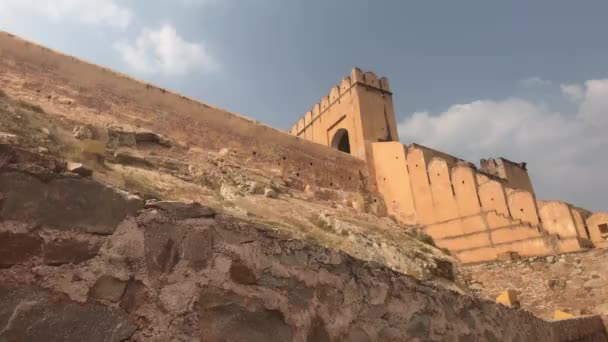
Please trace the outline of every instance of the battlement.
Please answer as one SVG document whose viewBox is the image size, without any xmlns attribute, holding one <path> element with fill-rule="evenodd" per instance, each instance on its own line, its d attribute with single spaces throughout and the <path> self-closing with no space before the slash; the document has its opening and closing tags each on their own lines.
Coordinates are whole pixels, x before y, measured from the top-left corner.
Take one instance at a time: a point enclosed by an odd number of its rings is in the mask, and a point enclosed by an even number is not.
<svg viewBox="0 0 608 342">
<path fill-rule="evenodd" d="M 505 180 L 509 187 L 526 190 L 532 192 L 534 192 L 532 184 L 527 171 L 527 164 L 524 162 L 517 163 L 502 157 L 500 158 L 496 158 L 480 159 L 480 169 L 482 171 Z"/>
<path fill-rule="evenodd" d="M 291 128 L 289 132 L 293 135 L 300 136 L 316 120 L 327 111 L 329 107 L 340 101 L 341 96 L 350 93 L 351 88 L 356 85 L 359 85 L 392 95 L 387 77 L 378 78 L 376 74 L 370 71 L 364 72 L 355 66 L 351 71 L 350 75 L 343 78 L 339 84 L 332 86 L 327 95 L 322 97 L 319 102 L 315 103 L 310 110 L 305 113 Z"/>
<path fill-rule="evenodd" d="M 392 103 L 392 95 L 387 77 L 378 78 L 374 72 L 364 72 L 356 67 L 351 70 L 350 75 L 343 78 L 340 83 L 333 86 L 325 97 L 324 96 L 291 127 L 289 134 L 352 154 L 362 159 L 366 159 L 365 142 L 388 141 L 394 141 L 398 139 Z"/>
</svg>

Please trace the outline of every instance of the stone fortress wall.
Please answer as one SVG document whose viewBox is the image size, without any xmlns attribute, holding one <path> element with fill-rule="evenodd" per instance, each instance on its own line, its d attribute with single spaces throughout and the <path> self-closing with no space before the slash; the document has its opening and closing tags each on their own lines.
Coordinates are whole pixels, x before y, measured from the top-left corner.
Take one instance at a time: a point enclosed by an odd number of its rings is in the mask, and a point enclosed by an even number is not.
<svg viewBox="0 0 608 342">
<path fill-rule="evenodd" d="M 403 145 L 398 140 L 391 93 L 386 78 L 378 78 L 375 74 L 354 68 L 349 76 L 326 97 L 292 127 L 291 134 L 367 159 L 370 175 L 375 181 L 374 186 L 383 197 L 389 214 L 402 223 L 421 225 L 425 231 L 433 237 L 437 245 L 448 249 L 462 262 L 468 263 L 492 260 L 503 257 L 532 256 L 571 252 L 589 248 L 608 246 L 608 214 L 591 212 L 564 202 L 537 200 L 525 163 L 516 163 L 503 158 L 481 159 L 480 168 L 471 163 L 445 153 L 417 144 Z M 346 151 L 336 144 L 336 139 L 344 137 L 333 128 L 337 126 L 348 131 L 350 151 Z M 376 123 L 366 132 L 366 121 Z M 360 96 L 370 93 L 370 88 L 376 91 L 376 96 Z M 389 133 L 383 136 L 378 127 Z M 346 99 L 340 103 L 340 94 Z M 350 88 L 356 88 L 352 95 Z"/>
</svg>

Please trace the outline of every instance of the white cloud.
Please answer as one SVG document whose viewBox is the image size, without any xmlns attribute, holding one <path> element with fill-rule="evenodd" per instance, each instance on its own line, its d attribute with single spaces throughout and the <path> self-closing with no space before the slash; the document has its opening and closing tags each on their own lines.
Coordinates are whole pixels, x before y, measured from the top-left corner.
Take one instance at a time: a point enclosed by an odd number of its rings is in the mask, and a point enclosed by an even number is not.
<svg viewBox="0 0 608 342">
<path fill-rule="evenodd" d="M 132 19 L 132 14 L 129 9 L 121 5 L 121 0 L 0 0 L 0 18 L 14 21 L 14 17 L 28 18 L 32 20 L 31 15 L 36 14 L 45 16 L 55 20 L 63 20 L 63 19 L 90 24 L 99 24 L 124 29 L 129 25 Z"/>
<path fill-rule="evenodd" d="M 531 87 L 536 87 L 549 86 L 553 84 L 550 80 L 546 80 L 539 77 L 530 77 L 519 81 L 522 86 L 530 88 Z"/>
<path fill-rule="evenodd" d="M 608 210 L 608 180 L 606 176 L 608 161 L 605 150 L 608 146 L 608 79 L 587 81 L 581 91 L 576 111 L 572 113 L 553 111 L 543 105 L 518 98 L 511 98 L 499 101 L 481 100 L 465 104 L 457 104 L 436 115 L 426 112 L 415 113 L 401 122 L 398 127 L 404 143 L 416 142 L 474 161 L 484 157 L 501 156 L 518 161 L 527 161 L 538 197 L 563 200 L 594 209 Z M 565 96 L 571 97 L 570 93 L 564 91 Z"/>
<path fill-rule="evenodd" d="M 178 0 L 177 2 L 185 6 L 197 6 L 213 4 L 217 2 L 219 0 Z"/>
<path fill-rule="evenodd" d="M 562 84 L 561 83 L 560 88 L 562 92 L 570 101 L 575 102 L 581 101 L 584 95 L 584 90 L 582 86 L 578 84 Z"/>
<path fill-rule="evenodd" d="M 170 75 L 182 75 L 191 71 L 202 71 L 206 72 L 214 70 L 217 66 L 213 59 L 207 52 L 203 45 L 187 41 L 182 38 L 171 25 L 164 25 L 156 30 L 144 29 L 132 44 L 123 40 L 115 44 L 115 49 L 117 49 L 128 66 L 137 72 L 150 74 L 159 73 Z"/>
</svg>

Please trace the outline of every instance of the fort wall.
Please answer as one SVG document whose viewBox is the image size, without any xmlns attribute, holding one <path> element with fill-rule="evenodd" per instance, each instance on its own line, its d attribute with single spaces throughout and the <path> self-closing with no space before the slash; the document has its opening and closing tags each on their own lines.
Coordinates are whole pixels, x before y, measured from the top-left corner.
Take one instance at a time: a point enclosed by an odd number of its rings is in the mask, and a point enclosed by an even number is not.
<svg viewBox="0 0 608 342">
<path fill-rule="evenodd" d="M 374 158 L 374 173 L 380 193 L 385 197 L 389 214 L 404 222 L 416 222 L 433 238 L 439 247 L 446 248 L 462 262 L 470 263 L 497 259 L 503 255 L 535 256 L 574 251 L 589 247 L 589 235 L 585 233 L 583 211 L 561 202 L 537 202 L 532 192 L 518 188 L 511 188 L 507 179 L 494 172 L 475 169 L 474 165 L 458 158 L 417 144 L 407 146 L 379 142 L 373 144 Z M 411 195 L 404 194 L 409 188 Z M 547 222 L 546 228 L 542 222 Z M 406 160 L 397 162 L 401 158 Z"/>
<path fill-rule="evenodd" d="M 269 170 L 273 169 L 281 171 L 286 180 L 302 186 L 306 184 L 348 191 L 357 191 L 360 186 L 360 175 L 367 177 L 367 167 L 364 161 L 347 154 L 332 150 L 222 109 L 214 107 L 113 71 L 52 50 L 19 38 L 5 32 L 0 32 L 0 87 L 10 95 L 14 95 L 32 102 L 49 111 L 65 112 L 82 117 L 84 122 L 96 120 L 108 125 L 123 123 L 146 128 L 170 137 L 183 145 L 211 150 L 229 149 L 231 153 L 241 156 L 250 164 Z M 51 95 L 69 98 L 69 102 L 57 104 L 50 100 Z"/>
</svg>

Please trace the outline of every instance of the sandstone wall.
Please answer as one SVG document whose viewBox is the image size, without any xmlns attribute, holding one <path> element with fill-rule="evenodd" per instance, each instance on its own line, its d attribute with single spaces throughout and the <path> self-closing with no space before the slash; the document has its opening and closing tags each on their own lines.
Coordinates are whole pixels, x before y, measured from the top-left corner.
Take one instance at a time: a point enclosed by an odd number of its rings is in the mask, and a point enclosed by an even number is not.
<svg viewBox="0 0 608 342">
<path fill-rule="evenodd" d="M 528 313 L 426 284 L 378 265 L 357 260 L 345 254 L 282 235 L 269 227 L 218 214 L 209 208 L 195 203 L 165 202 L 144 202 L 139 198 L 67 172 L 62 162 L 32 154 L 9 154 L 6 149 L 0 151 L 0 305 L 0 340 L 57 341 L 243 340 L 252 341 L 375 341 L 431 340 L 570 341 L 581 339 L 606 341 L 605 331 L 596 317 L 556 322 L 543 321 Z"/>
<path fill-rule="evenodd" d="M 585 231 L 582 212 L 562 202 L 541 202 L 540 216 L 534 193 L 520 188 L 511 188 L 506 180 L 493 174 L 478 170 L 471 163 L 417 144 L 406 147 L 396 142 L 379 142 L 372 144 L 373 162 L 371 175 L 376 179 L 378 191 L 384 196 L 388 213 L 401 222 L 411 224 L 416 223 L 422 225 L 424 230 L 433 237 L 437 246 L 446 248 L 462 262 L 467 263 L 494 260 L 502 254 L 515 252 L 523 256 L 545 255 L 555 253 L 576 251 L 591 246 L 588 242 L 589 234 L 580 234 Z M 507 172 L 500 162 L 502 173 Z M 547 227 L 541 224 L 541 216 Z"/>
<path fill-rule="evenodd" d="M 0 32 L 0 88 L 11 96 L 37 104 L 48 112 L 62 114 L 66 113 L 79 121 L 105 125 L 124 124 L 145 128 L 165 135 L 185 146 L 217 151 L 224 148 L 246 160 L 250 165 L 269 170 L 277 169 L 298 183 L 351 191 L 357 190 L 360 186 L 360 175 L 367 176 L 367 167 L 364 161 L 346 154 L 331 150 L 303 139 L 295 137 L 252 120 L 157 87 L 18 38 L 5 32 Z"/>
<path fill-rule="evenodd" d="M 488 299 L 493 299 L 506 289 L 516 290 L 522 307 L 541 317 L 548 318 L 552 317 L 554 310 L 561 310 L 576 315 L 604 314 L 604 319 L 608 318 L 608 249 L 596 249 L 587 252 L 575 253 L 558 256 L 551 256 L 507 262 L 500 262 L 480 265 L 460 267 L 460 281 L 474 293 Z"/>
</svg>

